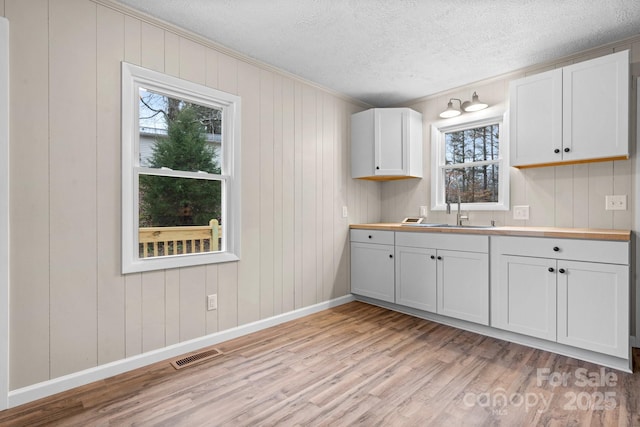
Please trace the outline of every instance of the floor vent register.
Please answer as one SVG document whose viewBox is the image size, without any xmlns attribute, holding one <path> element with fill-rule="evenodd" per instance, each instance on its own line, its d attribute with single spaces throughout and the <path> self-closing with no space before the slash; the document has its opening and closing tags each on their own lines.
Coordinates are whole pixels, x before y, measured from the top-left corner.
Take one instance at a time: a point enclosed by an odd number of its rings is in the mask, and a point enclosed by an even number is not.
<svg viewBox="0 0 640 427">
<path fill-rule="evenodd" d="M 224 353 L 217 349 L 211 349 L 209 350 L 196 352 L 187 355 L 178 359 L 171 361 L 171 365 L 176 369 L 180 369 L 188 367 L 223 355 Z"/>
</svg>

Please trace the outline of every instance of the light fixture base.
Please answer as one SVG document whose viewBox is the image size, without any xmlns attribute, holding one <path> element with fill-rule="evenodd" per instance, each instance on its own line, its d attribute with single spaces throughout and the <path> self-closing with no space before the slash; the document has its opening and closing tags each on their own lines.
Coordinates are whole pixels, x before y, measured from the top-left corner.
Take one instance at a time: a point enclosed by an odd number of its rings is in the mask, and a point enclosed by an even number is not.
<svg viewBox="0 0 640 427">
<path fill-rule="evenodd" d="M 488 104 L 479 101 L 479 98 L 476 92 L 474 91 L 471 102 L 465 102 L 466 106 L 463 104 L 462 108 L 467 112 L 473 112 L 482 110 L 488 107 Z"/>
<path fill-rule="evenodd" d="M 451 98 L 448 103 L 447 108 L 446 110 L 442 112 L 439 116 L 442 118 L 450 118 L 458 116 L 463 113 L 462 112 L 460 108 L 455 108 L 452 101 L 458 101 L 459 104 L 462 108 L 462 104 L 460 99 L 455 98 Z"/>
<path fill-rule="evenodd" d="M 473 112 L 482 110 L 488 107 L 488 104 L 479 101 L 478 93 L 474 91 L 472 96 L 472 100 L 463 102 L 459 99 L 455 98 L 450 98 L 446 109 L 439 116 L 442 118 L 451 118 L 456 117 L 462 114 L 462 112 Z M 455 108 L 453 105 L 453 101 L 458 101 L 460 108 Z"/>
</svg>

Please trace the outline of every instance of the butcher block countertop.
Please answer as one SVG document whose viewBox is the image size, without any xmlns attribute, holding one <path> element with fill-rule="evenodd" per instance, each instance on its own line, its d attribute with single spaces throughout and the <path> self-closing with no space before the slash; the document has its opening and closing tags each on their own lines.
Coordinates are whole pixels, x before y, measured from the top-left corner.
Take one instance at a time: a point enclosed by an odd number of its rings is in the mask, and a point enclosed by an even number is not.
<svg viewBox="0 0 640 427">
<path fill-rule="evenodd" d="M 350 229 L 361 229 L 416 232 L 470 234 L 502 236 L 547 237 L 598 240 L 621 241 L 630 241 L 631 237 L 631 230 L 626 230 L 583 228 L 575 228 L 553 227 L 501 226 L 482 228 L 447 226 L 434 227 L 415 225 L 403 225 L 399 223 L 373 223 L 371 224 L 354 224 L 350 225 Z"/>
</svg>

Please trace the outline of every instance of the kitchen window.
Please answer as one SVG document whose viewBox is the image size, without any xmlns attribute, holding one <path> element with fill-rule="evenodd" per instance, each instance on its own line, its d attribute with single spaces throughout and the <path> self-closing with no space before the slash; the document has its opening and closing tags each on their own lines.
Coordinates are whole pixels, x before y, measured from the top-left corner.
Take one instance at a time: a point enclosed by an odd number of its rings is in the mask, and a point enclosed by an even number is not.
<svg viewBox="0 0 640 427">
<path fill-rule="evenodd" d="M 236 96 L 194 83 L 122 62 L 122 220 L 122 270 L 126 273 L 239 260 L 240 203 L 239 160 L 240 99 Z"/>
<path fill-rule="evenodd" d="M 504 114 L 497 115 L 494 110 L 475 114 L 475 119 L 470 121 L 465 117 L 453 123 L 449 120 L 432 125 L 432 210 L 445 210 L 447 204 L 461 203 L 461 210 L 509 210 L 509 201 L 508 146 Z"/>
</svg>

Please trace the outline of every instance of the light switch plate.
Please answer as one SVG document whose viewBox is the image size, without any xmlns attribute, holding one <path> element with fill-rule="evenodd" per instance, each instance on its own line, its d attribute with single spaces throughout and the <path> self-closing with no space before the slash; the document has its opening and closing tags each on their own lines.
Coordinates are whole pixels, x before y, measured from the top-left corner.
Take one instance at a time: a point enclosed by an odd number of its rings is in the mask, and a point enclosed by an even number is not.
<svg viewBox="0 0 640 427">
<path fill-rule="evenodd" d="M 519 206 L 513 206 L 513 219 L 516 220 L 528 220 L 529 218 L 529 206 L 527 205 L 523 205 Z"/>
<path fill-rule="evenodd" d="M 207 310 L 209 311 L 213 310 L 217 310 L 217 294 L 212 294 L 207 296 Z"/>
<path fill-rule="evenodd" d="M 606 195 L 605 198 L 605 210 L 627 210 L 627 195 Z"/>
<path fill-rule="evenodd" d="M 426 206 L 420 206 L 419 211 L 419 216 L 426 218 L 428 214 L 428 207 Z"/>
</svg>

